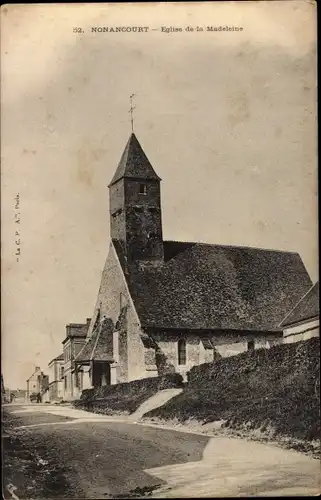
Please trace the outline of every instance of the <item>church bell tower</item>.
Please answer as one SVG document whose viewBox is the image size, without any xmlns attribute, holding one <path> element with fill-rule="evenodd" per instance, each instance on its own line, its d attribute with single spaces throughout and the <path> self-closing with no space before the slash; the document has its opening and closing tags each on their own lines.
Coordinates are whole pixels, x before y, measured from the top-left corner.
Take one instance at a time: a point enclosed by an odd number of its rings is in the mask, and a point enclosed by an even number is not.
<svg viewBox="0 0 321 500">
<path fill-rule="evenodd" d="M 140 261 L 159 263 L 164 259 L 163 247 L 160 184 L 160 179 L 153 168 L 134 133 L 132 133 L 125 148 L 114 176 L 109 186 L 110 214 L 110 229 L 111 239 L 118 242 L 124 252 L 128 263 Z"/>
</svg>

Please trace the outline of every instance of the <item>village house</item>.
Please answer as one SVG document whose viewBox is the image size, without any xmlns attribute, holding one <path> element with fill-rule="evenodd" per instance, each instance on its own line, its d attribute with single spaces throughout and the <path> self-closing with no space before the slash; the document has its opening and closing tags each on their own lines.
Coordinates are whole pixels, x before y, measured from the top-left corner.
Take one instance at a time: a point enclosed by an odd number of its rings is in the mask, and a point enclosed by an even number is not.
<svg viewBox="0 0 321 500">
<path fill-rule="evenodd" d="M 66 336 L 63 342 L 63 391 L 65 400 L 71 400 L 78 397 L 81 385 L 82 386 L 81 373 L 75 372 L 74 360 L 81 350 L 85 343 L 91 319 L 87 317 L 86 323 L 71 323 L 66 325 Z"/>
<path fill-rule="evenodd" d="M 27 387 L 26 396 L 27 400 L 30 400 L 30 396 L 36 394 L 44 395 L 48 389 L 49 385 L 49 379 L 48 375 L 45 375 L 39 366 L 36 366 L 34 371 L 31 376 L 27 380 Z"/>
<path fill-rule="evenodd" d="M 290 343 L 309 339 L 320 335 L 319 328 L 319 282 L 317 282 L 306 293 L 286 316 L 283 320 L 280 325 L 283 330 L 283 343 Z"/>
<path fill-rule="evenodd" d="M 82 387 L 96 387 L 179 371 L 184 377 L 192 366 L 252 349 L 266 347 L 282 342 L 283 333 L 279 326 L 285 315 L 311 287 L 312 282 L 298 253 L 293 252 L 192 242 L 163 241 L 160 180 L 134 134 L 131 134 L 113 178 L 109 184 L 110 224 L 110 244 L 93 316 L 89 326 L 86 344 L 75 359 L 76 370 L 82 373 Z"/>
<path fill-rule="evenodd" d="M 49 371 L 49 393 L 48 397 L 49 401 L 53 401 L 62 400 L 64 397 L 64 354 L 60 354 L 60 355 L 50 361 L 48 365 Z"/>
</svg>

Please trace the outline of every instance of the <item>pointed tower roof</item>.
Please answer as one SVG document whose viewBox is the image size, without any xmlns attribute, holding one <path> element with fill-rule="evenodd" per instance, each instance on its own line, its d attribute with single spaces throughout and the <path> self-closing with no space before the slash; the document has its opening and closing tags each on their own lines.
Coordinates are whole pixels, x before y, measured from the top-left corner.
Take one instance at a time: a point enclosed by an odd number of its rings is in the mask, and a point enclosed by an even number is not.
<svg viewBox="0 0 321 500">
<path fill-rule="evenodd" d="M 154 170 L 134 133 L 132 133 L 128 141 L 119 163 L 117 169 L 109 186 L 113 185 L 117 181 L 124 177 L 131 178 L 151 180 L 161 180 Z"/>
</svg>

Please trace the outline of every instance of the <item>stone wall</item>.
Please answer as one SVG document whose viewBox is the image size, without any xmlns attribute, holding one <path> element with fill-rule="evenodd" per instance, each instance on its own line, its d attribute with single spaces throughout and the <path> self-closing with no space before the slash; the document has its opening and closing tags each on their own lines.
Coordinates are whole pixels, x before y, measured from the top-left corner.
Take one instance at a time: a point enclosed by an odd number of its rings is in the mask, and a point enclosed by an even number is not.
<svg viewBox="0 0 321 500">
<path fill-rule="evenodd" d="M 110 216 L 111 238 L 122 243 L 123 248 L 126 248 L 127 258 L 132 260 L 147 259 L 163 259 L 162 220 L 161 216 L 160 193 L 160 182 L 153 180 L 140 181 L 132 179 L 122 179 L 110 187 Z M 140 194 L 140 185 L 143 183 L 146 187 L 146 194 Z"/>
<path fill-rule="evenodd" d="M 95 312 L 88 334 L 91 336 L 95 317 L 99 308 L 101 316 L 105 316 L 111 318 L 117 331 L 118 342 L 118 362 L 114 369 L 116 372 L 116 379 L 117 383 L 124 382 L 140 377 L 144 368 L 144 352 L 139 337 L 140 329 L 137 315 L 129 296 L 124 276 L 114 248 L 111 242 L 108 255 L 103 272 L 100 286 L 96 303 Z M 112 351 L 115 347 L 115 343 L 112 338 L 109 344 Z M 111 351 L 111 355 L 115 354 Z"/>
<path fill-rule="evenodd" d="M 254 341 L 254 349 L 264 348 L 268 348 L 272 345 L 283 342 L 281 334 L 265 333 L 259 333 L 255 334 L 250 332 L 246 333 L 216 332 L 206 332 L 205 334 L 195 333 L 187 333 L 164 331 L 153 331 L 150 335 L 157 344 L 156 355 L 157 368 L 159 374 L 170 373 L 174 371 L 180 373 L 184 376 L 194 366 L 204 363 L 210 362 L 220 357 L 229 357 L 239 354 L 248 350 L 248 342 Z M 178 365 L 178 341 L 183 335 L 186 340 L 186 365 Z M 206 342 L 207 339 L 210 343 Z"/>
</svg>

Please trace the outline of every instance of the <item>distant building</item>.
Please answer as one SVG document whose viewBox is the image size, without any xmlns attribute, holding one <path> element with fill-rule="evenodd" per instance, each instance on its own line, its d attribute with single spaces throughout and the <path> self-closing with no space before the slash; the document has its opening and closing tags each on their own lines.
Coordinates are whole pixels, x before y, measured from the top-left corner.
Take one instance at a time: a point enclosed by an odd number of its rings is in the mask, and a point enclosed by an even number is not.
<svg viewBox="0 0 321 500">
<path fill-rule="evenodd" d="M 62 400 L 64 397 L 64 355 L 63 353 L 58 356 L 50 361 L 48 365 L 49 371 L 49 389 L 48 400 L 53 401 Z"/>
<path fill-rule="evenodd" d="M 33 394 L 38 394 L 43 395 L 48 390 L 49 384 L 49 379 L 48 375 L 45 375 L 39 366 L 36 366 L 34 371 L 31 376 L 27 379 L 27 390 L 26 392 L 27 396 L 27 400 L 30 400 L 30 396 Z"/>
<path fill-rule="evenodd" d="M 282 342 L 282 332 L 278 326 L 285 315 L 311 287 L 312 282 L 298 253 L 292 252 L 191 242 L 163 241 L 160 181 L 136 137 L 133 133 L 129 139 L 109 188 L 111 242 L 103 271 L 94 314 L 88 329 L 87 340 L 82 350 L 75 358 L 75 366 L 83 375 L 82 387 L 96 387 L 174 372 L 181 373 L 184 377 L 192 366 L 224 357 Z M 199 213 L 200 223 L 203 215 Z"/>
<path fill-rule="evenodd" d="M 86 323 L 71 323 L 66 325 L 66 337 L 63 342 L 63 347 L 64 361 L 63 368 L 64 372 L 63 376 L 64 386 L 64 399 L 69 400 L 74 399 L 79 397 L 81 391 L 80 387 L 82 384 L 80 373 L 75 372 L 74 360 L 84 346 L 91 319 L 87 317 Z"/>
<path fill-rule="evenodd" d="M 290 343 L 308 339 L 314 337 L 320 336 L 319 325 L 319 282 L 318 282 L 311 287 L 295 306 L 286 316 L 280 325 L 283 330 L 283 343 Z"/>
</svg>

